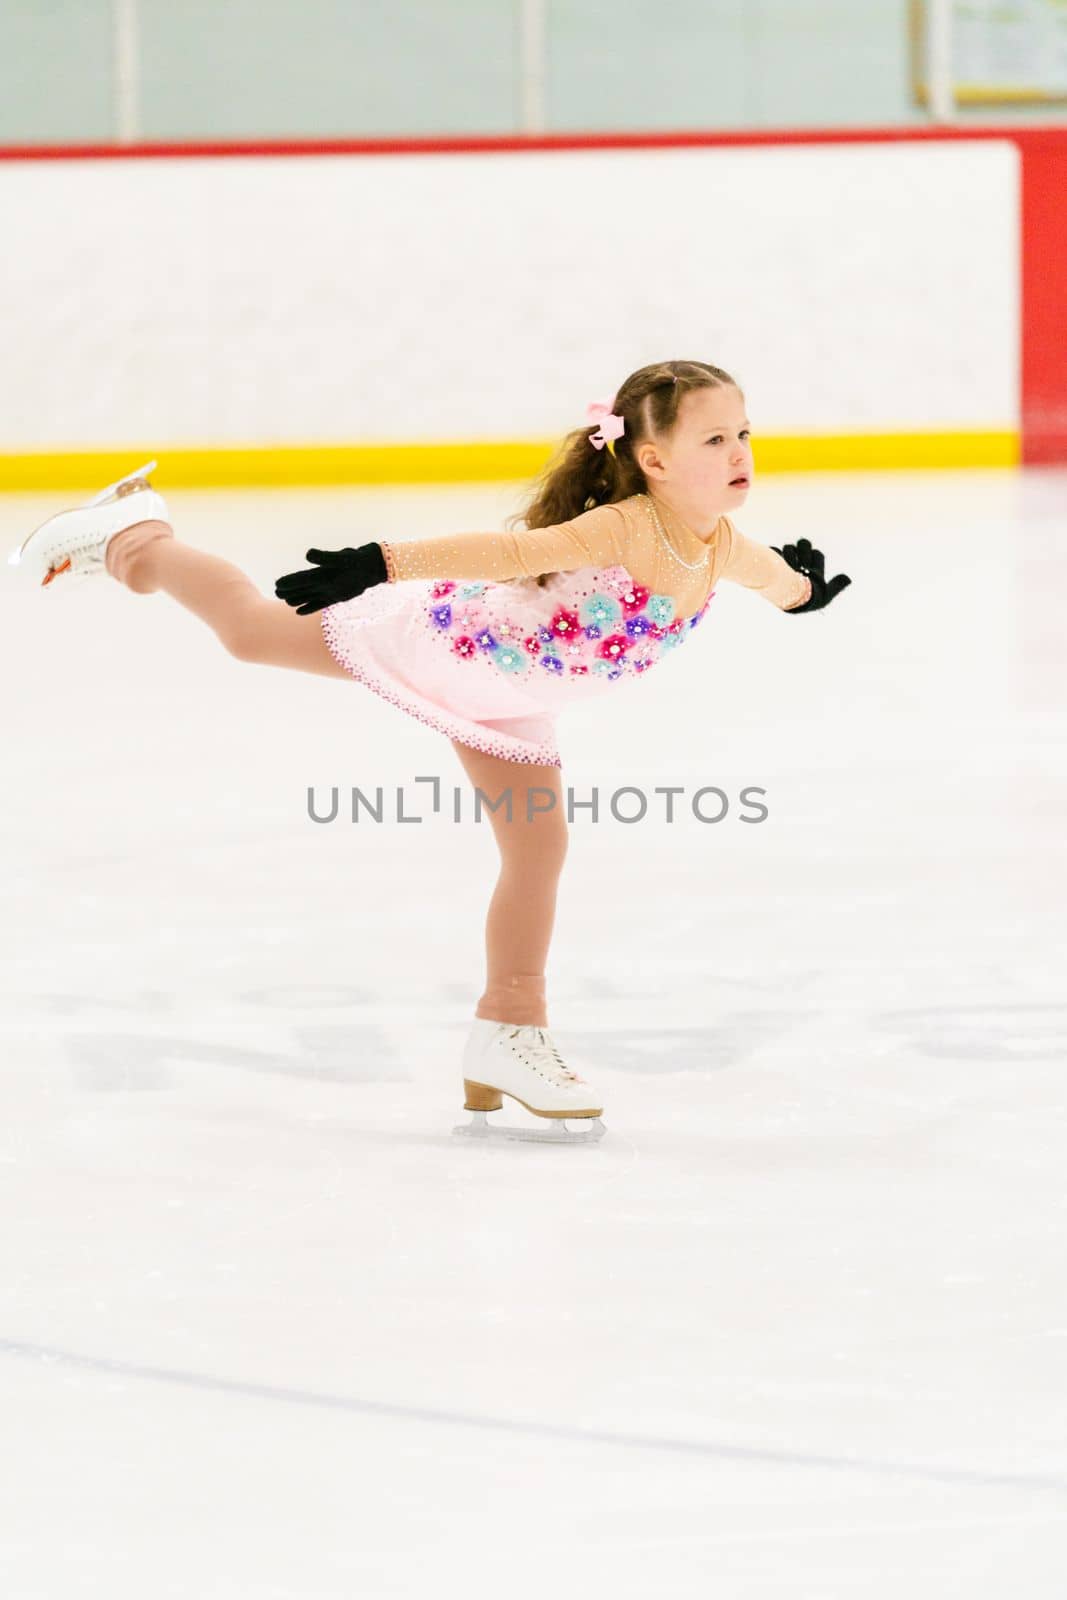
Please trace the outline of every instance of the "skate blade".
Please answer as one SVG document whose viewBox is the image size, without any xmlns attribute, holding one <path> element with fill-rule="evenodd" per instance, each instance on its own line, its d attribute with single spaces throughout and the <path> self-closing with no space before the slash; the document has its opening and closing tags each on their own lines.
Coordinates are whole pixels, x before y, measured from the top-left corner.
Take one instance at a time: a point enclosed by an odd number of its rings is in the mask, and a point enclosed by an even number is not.
<svg viewBox="0 0 1067 1600">
<path fill-rule="evenodd" d="M 41 524 L 30 532 L 22 542 L 14 549 L 10 553 L 8 557 L 8 565 L 16 567 L 21 564 L 25 553 L 31 542 L 46 524 Z M 41 582 L 48 582 L 47 578 Z"/>
<path fill-rule="evenodd" d="M 9 553 L 7 560 L 9 566 L 16 566 L 20 565 L 25 550 L 30 541 L 38 530 L 34 529 L 24 540 Z"/>
<path fill-rule="evenodd" d="M 543 1128 L 489 1124 L 486 1112 L 474 1111 L 469 1123 L 457 1125 L 453 1130 L 453 1136 L 484 1141 L 515 1140 L 562 1144 L 585 1144 L 599 1141 L 607 1131 L 600 1118 L 570 1119 L 585 1124 L 580 1131 L 574 1131 L 567 1127 L 565 1119 L 552 1119 L 552 1127 Z"/>
</svg>

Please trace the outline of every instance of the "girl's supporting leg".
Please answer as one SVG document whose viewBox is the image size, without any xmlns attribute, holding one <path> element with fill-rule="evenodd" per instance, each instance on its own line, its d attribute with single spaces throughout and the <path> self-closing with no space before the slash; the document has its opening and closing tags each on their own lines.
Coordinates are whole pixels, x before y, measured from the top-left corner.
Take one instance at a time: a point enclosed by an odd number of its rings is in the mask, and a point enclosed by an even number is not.
<svg viewBox="0 0 1067 1600">
<path fill-rule="evenodd" d="M 228 652 L 240 660 L 287 667 L 333 677 L 351 677 L 331 655 L 323 637 L 320 612 L 300 616 L 282 600 L 265 597 L 240 569 L 219 557 L 179 542 L 165 522 L 147 521 L 120 532 L 109 543 L 106 556 L 107 571 L 138 594 L 163 590 L 209 625 Z"/>
<path fill-rule="evenodd" d="M 501 871 L 488 910 L 485 933 L 487 974 L 486 987 L 476 1007 L 476 1017 L 548 1027 L 545 970 L 555 913 L 558 884 L 569 842 L 560 768 L 503 760 L 453 740 L 453 746 L 471 782 L 493 803 L 510 788 L 512 821 L 508 822 L 506 801 L 497 811 L 488 811 L 501 857 Z M 549 789 L 556 797 L 552 810 L 533 812 L 532 820 L 526 821 L 528 788 Z M 548 804 L 544 794 L 532 796 L 531 808 Z"/>
</svg>

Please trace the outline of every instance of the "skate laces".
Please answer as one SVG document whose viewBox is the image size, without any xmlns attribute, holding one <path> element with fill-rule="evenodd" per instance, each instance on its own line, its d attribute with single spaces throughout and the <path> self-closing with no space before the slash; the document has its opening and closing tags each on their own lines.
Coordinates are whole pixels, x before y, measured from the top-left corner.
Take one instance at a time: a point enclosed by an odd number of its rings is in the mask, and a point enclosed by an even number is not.
<svg viewBox="0 0 1067 1600">
<path fill-rule="evenodd" d="M 512 1029 L 509 1038 L 520 1037 L 523 1049 L 556 1081 L 579 1082 L 585 1081 L 565 1063 L 548 1031 L 536 1025 L 521 1025 Z"/>
</svg>

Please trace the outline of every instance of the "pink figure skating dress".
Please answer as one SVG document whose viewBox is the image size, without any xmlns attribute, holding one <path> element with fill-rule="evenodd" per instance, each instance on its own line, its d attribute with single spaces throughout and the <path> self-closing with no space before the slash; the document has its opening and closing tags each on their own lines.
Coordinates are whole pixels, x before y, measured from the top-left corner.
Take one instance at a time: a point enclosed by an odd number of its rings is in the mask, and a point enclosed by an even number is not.
<svg viewBox="0 0 1067 1600">
<path fill-rule="evenodd" d="M 322 611 L 323 636 L 332 654 L 358 681 L 425 724 L 473 748 L 516 762 L 561 766 L 554 725 L 563 706 L 576 700 L 616 690 L 675 651 L 703 620 L 720 576 L 760 592 L 783 609 L 803 601 L 807 582 L 770 548 L 744 538 L 725 515 L 709 535 L 699 536 L 660 499 L 640 493 L 551 527 L 512 533 L 466 533 L 382 545 L 390 581 Z"/>
</svg>

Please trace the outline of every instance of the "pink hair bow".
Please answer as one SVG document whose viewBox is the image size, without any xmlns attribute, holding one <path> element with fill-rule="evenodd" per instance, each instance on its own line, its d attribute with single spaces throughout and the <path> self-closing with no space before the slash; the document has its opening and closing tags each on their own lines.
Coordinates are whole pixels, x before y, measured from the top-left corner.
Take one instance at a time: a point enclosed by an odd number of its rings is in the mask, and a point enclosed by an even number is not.
<svg viewBox="0 0 1067 1600">
<path fill-rule="evenodd" d="M 596 449 L 602 449 L 604 445 L 622 436 L 626 430 L 623 416 L 614 414 L 610 405 L 606 403 L 594 402 L 587 406 L 587 418 L 590 423 L 599 422 L 601 427 L 588 437 Z"/>
</svg>

